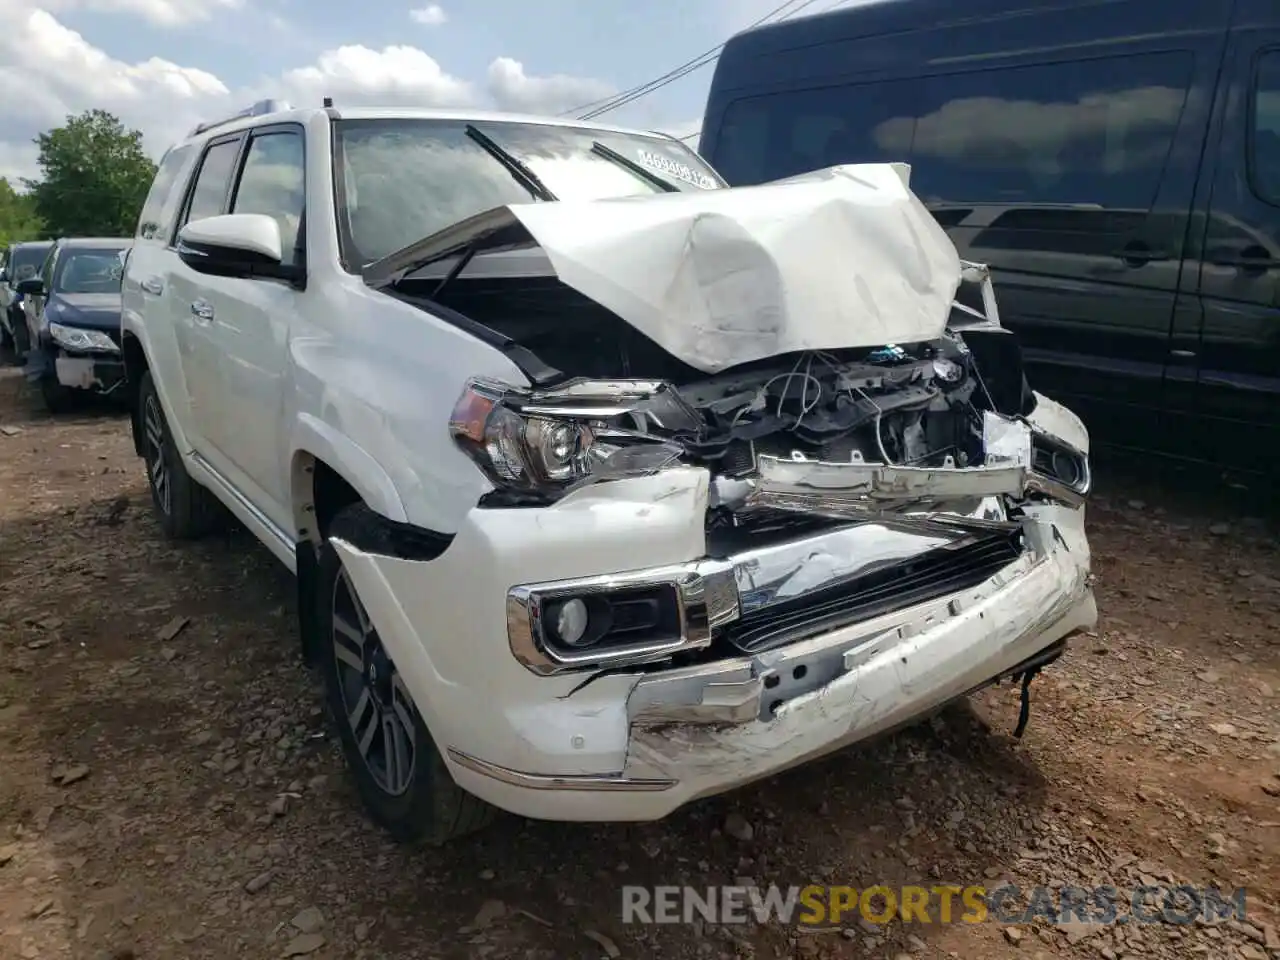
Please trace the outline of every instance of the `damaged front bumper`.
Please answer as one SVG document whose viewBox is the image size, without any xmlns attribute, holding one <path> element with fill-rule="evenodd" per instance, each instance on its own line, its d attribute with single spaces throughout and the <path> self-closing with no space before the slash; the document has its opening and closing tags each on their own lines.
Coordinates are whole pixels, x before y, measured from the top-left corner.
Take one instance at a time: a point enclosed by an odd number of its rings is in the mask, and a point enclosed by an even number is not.
<svg viewBox="0 0 1280 960">
<path fill-rule="evenodd" d="M 1027 507 L 1015 523 L 995 503 L 980 498 L 968 515 L 867 517 L 795 535 L 715 543 L 703 526 L 711 493 L 707 471 L 683 466 L 657 475 L 586 486 L 547 508 L 474 510 L 443 557 L 421 562 L 368 553 L 340 540 L 335 545 L 459 785 L 502 808 L 536 818 L 591 821 L 657 819 L 696 798 L 719 793 L 901 725 L 1052 653 L 1065 637 L 1096 622 L 1082 509 L 1054 502 Z M 571 649 L 547 644 L 544 619 L 557 599 L 597 591 L 649 598 L 653 589 L 670 589 L 676 617 L 662 620 L 668 633 L 645 637 L 615 664 L 597 661 L 582 670 Z"/>
<path fill-rule="evenodd" d="M 124 380 L 124 362 L 119 354 L 108 354 L 104 352 L 84 353 L 74 353 L 47 342 L 28 353 L 25 375 L 32 383 L 44 379 L 53 381 L 64 387 L 110 395 Z"/>
</svg>

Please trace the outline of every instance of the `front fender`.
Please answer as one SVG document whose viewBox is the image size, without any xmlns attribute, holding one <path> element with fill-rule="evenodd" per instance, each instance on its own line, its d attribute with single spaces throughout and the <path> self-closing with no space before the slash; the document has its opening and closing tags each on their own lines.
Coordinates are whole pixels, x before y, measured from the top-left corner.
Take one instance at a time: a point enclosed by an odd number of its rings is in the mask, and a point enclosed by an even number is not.
<svg viewBox="0 0 1280 960">
<path fill-rule="evenodd" d="M 293 469 L 294 484 L 298 484 L 300 458 L 309 456 L 324 462 L 351 485 L 370 509 L 389 520 L 404 523 L 408 518 L 400 497 L 390 477 L 370 454 L 328 423 L 308 413 L 300 413 L 294 425 L 291 440 L 291 462 Z M 299 496 L 299 491 L 295 490 L 294 503 L 309 502 L 309 496 Z"/>
</svg>

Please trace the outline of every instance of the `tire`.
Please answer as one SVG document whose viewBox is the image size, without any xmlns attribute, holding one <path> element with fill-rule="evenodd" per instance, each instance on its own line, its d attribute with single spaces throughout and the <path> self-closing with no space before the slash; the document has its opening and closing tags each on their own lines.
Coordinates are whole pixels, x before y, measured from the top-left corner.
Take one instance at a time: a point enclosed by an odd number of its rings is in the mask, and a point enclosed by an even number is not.
<svg viewBox="0 0 1280 960">
<path fill-rule="evenodd" d="M 141 430 L 143 454 L 155 515 L 167 537 L 177 540 L 197 539 L 211 531 L 216 521 L 216 502 L 211 494 L 189 476 L 174 442 L 150 371 L 142 374 L 139 386 L 137 415 Z"/>
<path fill-rule="evenodd" d="M 335 551 L 327 538 L 320 551 L 316 584 L 317 659 L 324 676 L 329 711 L 338 730 L 346 760 L 362 800 L 371 817 L 398 842 L 438 845 L 486 826 L 496 814 L 496 809 L 456 786 L 418 710 L 378 638 Z M 362 504 L 340 510 L 331 523 L 327 536 L 358 540 L 376 532 L 376 515 Z M 399 755 L 400 760 L 388 768 L 387 757 Z M 367 749 L 360 747 L 363 734 Z"/>
<path fill-rule="evenodd" d="M 0 362 L 9 365 L 13 365 L 17 363 L 17 356 L 16 345 L 10 332 L 4 324 L 0 322 Z"/>
<path fill-rule="evenodd" d="M 60 383 L 55 379 L 45 376 L 40 379 L 40 389 L 45 406 L 51 414 L 57 415 L 74 411 L 79 398 L 74 390 Z"/>
</svg>

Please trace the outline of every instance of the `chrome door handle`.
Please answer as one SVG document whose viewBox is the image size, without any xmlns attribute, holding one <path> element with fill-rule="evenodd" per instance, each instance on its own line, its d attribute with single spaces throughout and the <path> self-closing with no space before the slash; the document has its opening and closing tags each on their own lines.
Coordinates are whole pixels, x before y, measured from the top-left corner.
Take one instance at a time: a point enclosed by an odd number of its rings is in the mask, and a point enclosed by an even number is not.
<svg viewBox="0 0 1280 960">
<path fill-rule="evenodd" d="M 206 301 L 201 299 L 192 302 L 190 307 L 192 315 L 196 318 L 197 322 L 207 323 L 212 321 L 214 317 L 214 309 L 212 305 Z"/>
<path fill-rule="evenodd" d="M 146 293 L 157 296 L 161 295 L 163 291 L 163 283 L 157 278 L 152 277 L 141 282 L 140 287 Z"/>
</svg>

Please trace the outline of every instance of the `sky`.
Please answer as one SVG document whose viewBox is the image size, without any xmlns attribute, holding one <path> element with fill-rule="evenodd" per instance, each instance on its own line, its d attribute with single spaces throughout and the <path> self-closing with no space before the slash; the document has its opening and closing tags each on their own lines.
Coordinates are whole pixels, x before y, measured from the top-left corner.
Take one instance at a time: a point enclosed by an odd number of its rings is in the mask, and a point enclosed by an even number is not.
<svg viewBox="0 0 1280 960">
<path fill-rule="evenodd" d="M 362 4 L 344 0 L 0 0 L 0 175 L 11 179 L 37 176 L 35 135 L 88 108 L 104 108 L 143 133 L 146 150 L 156 158 L 199 121 L 224 116 L 268 96 L 302 107 L 332 96 L 336 105 L 474 106 L 535 113 L 558 113 L 641 84 L 697 56 L 777 7 L 781 0 L 653 0 L 640 5 L 613 0 L 366 0 Z M 712 71 L 708 66 L 601 119 L 683 135 L 697 131 Z"/>
</svg>

